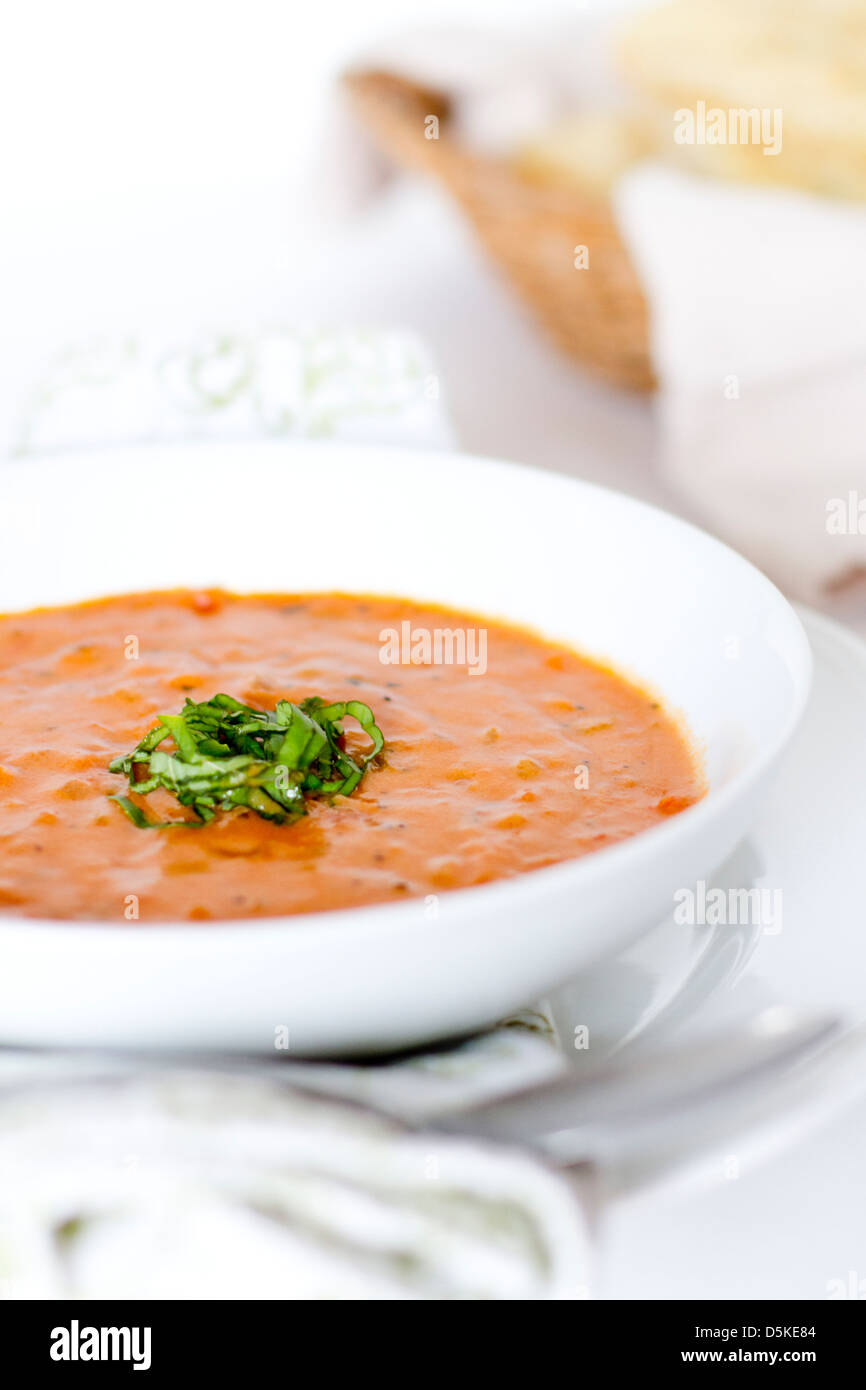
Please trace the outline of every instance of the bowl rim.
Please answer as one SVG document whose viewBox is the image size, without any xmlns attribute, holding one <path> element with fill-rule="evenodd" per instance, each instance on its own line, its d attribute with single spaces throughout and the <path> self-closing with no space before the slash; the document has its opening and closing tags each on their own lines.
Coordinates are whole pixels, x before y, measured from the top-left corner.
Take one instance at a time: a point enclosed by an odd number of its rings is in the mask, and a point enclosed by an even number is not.
<svg viewBox="0 0 866 1390">
<path fill-rule="evenodd" d="M 4 460 L 0 469 L 0 485 L 9 471 L 22 474 L 99 463 L 115 469 L 118 455 L 152 455 L 179 449 L 195 464 L 217 451 L 226 454 L 254 449 L 274 453 L 345 452 L 354 462 L 404 455 L 420 466 L 470 468 L 495 474 L 518 474 L 528 483 L 541 479 L 547 485 L 600 497 L 692 538 L 739 568 L 772 601 L 785 623 L 797 669 L 791 674 L 795 684 L 790 710 L 745 769 L 735 772 L 729 781 L 666 821 L 587 854 L 483 884 L 442 891 L 435 896 L 455 909 L 464 930 L 466 915 L 460 908 L 495 909 L 507 896 L 509 911 L 520 911 L 548 893 L 556 895 L 572 884 L 577 895 L 632 862 L 636 868 L 688 831 L 695 833 L 753 788 L 780 757 L 802 718 L 811 690 L 813 659 L 807 634 L 794 607 L 766 575 L 732 547 L 691 522 L 632 495 L 589 481 L 529 464 L 453 450 L 444 451 L 398 444 L 385 446 L 302 439 L 270 439 L 126 444 Z M 75 938 L 96 942 L 107 938 L 133 945 L 153 940 L 168 944 L 201 942 L 201 950 L 213 945 L 215 937 L 222 941 L 283 939 L 301 946 L 313 937 L 338 939 L 342 934 L 380 936 L 385 928 L 402 932 L 406 917 L 417 917 L 425 898 L 403 900 L 269 917 L 225 918 L 209 921 L 113 922 L 19 916 L 13 912 L 0 916 L 0 939 L 21 936 Z M 440 912 L 436 925 L 443 931 L 451 914 Z M 494 616 L 509 622 L 508 614 Z"/>
</svg>

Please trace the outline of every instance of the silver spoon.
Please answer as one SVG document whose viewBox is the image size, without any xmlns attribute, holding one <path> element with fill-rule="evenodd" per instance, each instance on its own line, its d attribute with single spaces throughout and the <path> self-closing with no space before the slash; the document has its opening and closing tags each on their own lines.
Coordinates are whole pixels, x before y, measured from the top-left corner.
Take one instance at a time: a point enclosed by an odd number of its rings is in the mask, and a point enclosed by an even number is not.
<svg viewBox="0 0 866 1390">
<path fill-rule="evenodd" d="M 778 1007 L 762 1011 L 744 1026 L 707 1038 L 632 1057 L 626 1066 L 622 1060 L 525 1089 L 456 1114 L 436 1117 L 432 1127 L 450 1133 L 528 1144 L 564 1165 L 635 1145 L 660 1129 L 670 1137 L 685 1115 L 692 1121 L 703 1112 L 751 1096 L 813 1055 L 841 1032 L 841 1020 L 834 1016 Z"/>
</svg>

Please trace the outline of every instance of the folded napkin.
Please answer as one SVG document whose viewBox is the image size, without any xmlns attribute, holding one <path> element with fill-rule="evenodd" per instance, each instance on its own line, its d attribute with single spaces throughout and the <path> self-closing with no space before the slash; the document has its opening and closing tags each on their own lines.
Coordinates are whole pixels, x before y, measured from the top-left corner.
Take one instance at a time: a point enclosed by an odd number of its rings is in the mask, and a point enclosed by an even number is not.
<svg viewBox="0 0 866 1390">
<path fill-rule="evenodd" d="M 23 394 L 0 408 L 0 451 L 16 455 L 119 444 L 193 440 L 286 437 L 328 438 L 345 441 L 449 447 L 454 441 L 441 398 L 439 378 L 427 349 L 412 333 L 348 328 L 329 332 L 303 332 L 271 327 L 203 333 L 190 340 L 152 339 L 130 335 L 122 339 L 68 344 L 46 359 Z"/>
<path fill-rule="evenodd" d="M 461 1048 L 380 1068 L 293 1066 L 303 1091 L 282 1080 L 284 1066 L 263 1064 L 260 1077 L 146 1067 L 137 1073 L 119 1061 L 97 1080 L 82 1060 L 0 1053 L 0 1295 L 8 1298 L 333 1299 L 571 1299 L 587 1297 L 590 1277 L 587 1234 L 580 1205 L 568 1183 L 542 1163 L 513 1150 L 412 1130 L 376 1111 L 311 1094 L 312 1089 L 381 1095 L 392 1113 L 425 1111 L 427 1117 L 559 1068 L 549 1033 L 517 1025 Z"/>
<path fill-rule="evenodd" d="M 742 187 L 647 164 L 626 173 L 615 191 L 616 213 L 651 306 L 652 355 L 660 381 L 659 417 L 662 431 L 662 467 L 697 517 L 754 560 L 791 593 L 813 599 L 866 571 L 866 209 L 804 194 Z M 856 510 L 862 499 L 864 516 L 859 530 Z"/>
</svg>

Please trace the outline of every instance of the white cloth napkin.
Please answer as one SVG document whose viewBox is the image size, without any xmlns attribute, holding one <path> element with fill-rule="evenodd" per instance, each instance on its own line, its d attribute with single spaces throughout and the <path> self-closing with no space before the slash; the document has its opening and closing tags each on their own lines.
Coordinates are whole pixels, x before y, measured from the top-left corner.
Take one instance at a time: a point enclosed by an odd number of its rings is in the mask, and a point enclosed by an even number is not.
<svg viewBox="0 0 866 1390">
<path fill-rule="evenodd" d="M 413 333 L 387 330 L 294 331 L 284 327 L 229 328 L 185 338 L 126 336 L 120 339 L 68 343 L 38 366 L 27 389 L 0 408 L 0 449 L 14 456 L 128 443 L 273 437 L 338 439 L 347 442 L 453 447 L 454 439 L 441 395 L 440 379 L 428 350 Z"/>
<path fill-rule="evenodd" d="M 571 1299 L 588 1296 L 588 1245 L 582 1210 L 565 1182 L 539 1162 L 516 1152 L 412 1130 L 357 1106 L 337 1104 L 256 1077 L 146 1070 L 140 1074 L 39 1085 L 0 1089 L 0 1298 L 336 1299 Z"/>
<path fill-rule="evenodd" d="M 866 503 L 866 209 L 800 194 L 725 185 L 648 163 L 623 177 L 615 195 L 617 216 L 650 303 L 653 357 L 659 376 L 663 469 L 702 520 L 757 562 L 791 593 L 813 598 L 866 564 L 866 514 L 862 534 L 851 527 L 851 493 Z"/>
</svg>

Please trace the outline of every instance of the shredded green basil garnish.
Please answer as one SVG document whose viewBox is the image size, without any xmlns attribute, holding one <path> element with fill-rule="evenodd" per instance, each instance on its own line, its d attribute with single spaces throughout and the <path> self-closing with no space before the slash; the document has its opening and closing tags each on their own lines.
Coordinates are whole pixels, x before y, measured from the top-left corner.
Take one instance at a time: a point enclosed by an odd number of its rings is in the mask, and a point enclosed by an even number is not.
<svg viewBox="0 0 866 1390">
<path fill-rule="evenodd" d="M 162 828 L 173 825 L 202 825 L 212 820 L 217 810 L 245 807 L 278 824 L 304 816 L 308 799 L 348 795 L 358 786 L 370 762 L 384 749 L 384 738 L 368 705 L 356 700 L 327 704 L 320 697 L 311 697 L 296 705 L 281 699 L 273 712 L 253 708 L 221 693 L 198 704 L 188 699 L 180 715 L 164 715 L 129 755 L 112 760 L 108 770 L 128 776 L 130 790 L 143 797 L 157 788 L 171 792 L 181 805 L 193 808 L 198 820 L 154 821 L 128 796 L 111 796 L 138 828 Z M 357 759 L 345 752 L 341 720 L 353 717 L 372 741 L 372 747 Z M 171 736 L 176 751 L 164 752 L 160 745 Z"/>
</svg>

